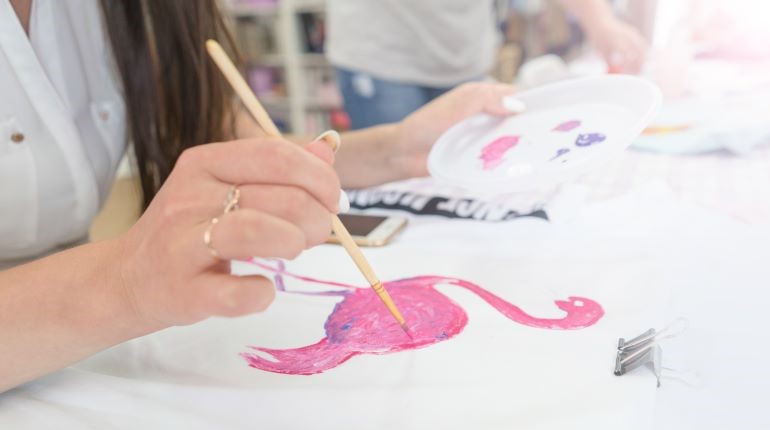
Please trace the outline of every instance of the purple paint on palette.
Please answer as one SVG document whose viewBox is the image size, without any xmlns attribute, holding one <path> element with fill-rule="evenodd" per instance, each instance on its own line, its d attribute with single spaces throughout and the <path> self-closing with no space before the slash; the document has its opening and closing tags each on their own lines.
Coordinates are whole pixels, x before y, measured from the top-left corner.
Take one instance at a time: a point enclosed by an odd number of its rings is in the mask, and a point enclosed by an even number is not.
<svg viewBox="0 0 770 430">
<path fill-rule="evenodd" d="M 521 309 L 475 284 L 460 279 L 436 276 L 421 276 L 383 283 L 408 322 L 410 335 L 406 335 L 388 312 L 372 289 L 314 279 L 285 272 L 281 262 L 276 268 L 254 259 L 250 262 L 275 274 L 276 285 L 284 286 L 283 277 L 324 285 L 343 287 L 343 290 L 310 292 L 284 291 L 287 293 L 341 297 L 324 324 L 326 336 L 314 344 L 292 349 L 274 349 L 252 346 L 255 351 L 240 354 L 251 367 L 270 372 L 297 375 L 309 375 L 323 372 L 340 365 L 355 355 L 391 353 L 425 347 L 450 339 L 460 333 L 468 323 L 468 316 L 460 306 L 435 288 L 439 285 L 454 286 L 472 292 L 510 320 L 529 327 L 553 330 L 569 330 L 586 328 L 596 323 L 604 314 L 602 307 L 593 300 L 580 297 L 570 297 L 566 300 L 556 300 L 554 304 L 566 314 L 560 318 L 540 318 L 529 315 Z"/>
<path fill-rule="evenodd" d="M 605 135 L 598 133 L 588 133 L 584 134 L 579 134 L 574 144 L 579 147 L 586 147 L 598 143 L 602 142 L 606 139 Z"/>
<path fill-rule="evenodd" d="M 556 155 L 549 160 L 550 161 L 552 161 L 570 152 L 570 149 L 568 148 L 561 148 L 557 150 Z"/>
<path fill-rule="evenodd" d="M 580 126 L 581 125 L 581 121 L 577 120 L 572 120 L 563 123 L 554 128 L 553 131 L 563 132 L 567 132 L 572 130 Z"/>
</svg>

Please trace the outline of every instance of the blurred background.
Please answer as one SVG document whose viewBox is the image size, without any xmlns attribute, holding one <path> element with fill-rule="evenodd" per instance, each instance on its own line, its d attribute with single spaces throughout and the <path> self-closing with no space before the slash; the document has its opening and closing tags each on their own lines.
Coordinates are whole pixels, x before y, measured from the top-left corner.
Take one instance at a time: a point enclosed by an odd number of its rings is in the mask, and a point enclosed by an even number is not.
<svg viewBox="0 0 770 430">
<path fill-rule="evenodd" d="M 627 154 L 605 171 L 589 176 L 582 181 L 591 186 L 591 198 L 600 199 L 617 195 L 637 184 L 656 179 L 667 182 L 682 200 L 722 211 L 749 223 L 770 219 L 770 201 L 756 197 L 765 193 L 770 180 L 770 156 L 767 149 L 770 129 L 770 2 L 751 0 L 618 0 L 607 2 L 617 20 L 629 26 L 644 40 L 644 54 L 639 69 L 630 71 L 652 79 L 661 87 L 666 100 L 659 116 Z M 222 2 L 242 52 L 247 79 L 280 128 L 289 133 L 313 135 L 331 128 L 342 131 L 353 127 L 340 88 L 341 73 L 330 63 L 326 45 L 330 34 L 349 30 L 337 20 L 338 29 L 330 28 L 330 8 L 349 0 L 227 0 Z M 580 6 L 569 8 L 569 1 L 549 0 L 492 0 L 488 28 L 495 34 L 494 61 L 481 66 L 489 69 L 479 79 L 516 83 L 522 90 L 569 77 L 620 71 L 608 64 L 607 45 L 614 36 L 610 33 L 591 34 L 591 22 L 580 16 Z M 120 170 L 113 195 L 91 232 L 94 239 L 110 238 L 126 229 L 140 213 L 128 160 Z M 355 91 L 366 91 L 366 82 L 353 76 Z M 422 12 L 439 15 L 442 10 L 428 10 Z M 460 35 L 471 42 L 474 35 Z M 416 7 L 418 2 L 401 2 Z M 358 45 L 366 47 L 365 37 Z"/>
<path fill-rule="evenodd" d="M 286 131 L 312 134 L 331 128 L 345 130 L 349 124 L 335 80 L 334 69 L 325 56 L 324 42 L 327 34 L 327 0 L 228 0 L 224 5 L 232 19 L 239 43 L 248 66 L 247 72 L 251 85 Z M 770 6 L 767 2 L 752 0 L 620 0 L 609 2 L 617 15 L 637 29 L 650 45 L 650 51 L 642 73 L 650 76 L 666 89 L 668 98 L 684 96 L 699 88 L 687 88 L 685 84 L 694 72 L 700 72 L 699 63 L 723 61 L 738 68 L 757 65 L 770 59 Z M 604 70 L 575 17 L 558 0 L 498 0 L 494 12 L 499 40 L 495 65 L 489 71 L 489 77 L 505 82 L 515 82 L 528 61 L 551 53 L 569 63 L 577 61 L 576 73 L 600 73 Z M 722 85 L 737 85 L 726 80 Z"/>
</svg>

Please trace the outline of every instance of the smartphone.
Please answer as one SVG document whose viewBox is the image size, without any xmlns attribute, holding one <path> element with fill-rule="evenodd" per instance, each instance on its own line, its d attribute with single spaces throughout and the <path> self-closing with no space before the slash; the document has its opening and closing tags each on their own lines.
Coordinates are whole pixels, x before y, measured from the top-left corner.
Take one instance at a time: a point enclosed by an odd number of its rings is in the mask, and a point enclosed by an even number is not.
<svg viewBox="0 0 770 430">
<path fill-rule="evenodd" d="M 354 214 L 341 214 L 338 216 L 351 235 L 356 244 L 360 246 L 382 246 L 387 244 L 398 232 L 404 228 L 407 223 L 407 219 L 401 217 L 364 215 Z M 333 243 L 339 243 L 339 241 L 333 233 L 328 242 Z"/>
</svg>

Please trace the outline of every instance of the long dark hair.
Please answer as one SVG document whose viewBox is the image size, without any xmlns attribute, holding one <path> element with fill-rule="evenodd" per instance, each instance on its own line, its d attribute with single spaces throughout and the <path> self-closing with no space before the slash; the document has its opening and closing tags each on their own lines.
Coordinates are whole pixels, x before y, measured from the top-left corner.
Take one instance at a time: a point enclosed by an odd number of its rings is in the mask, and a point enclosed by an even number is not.
<svg viewBox="0 0 770 430">
<path fill-rule="evenodd" d="M 129 138 L 133 143 L 138 166 L 145 209 L 168 176 L 182 151 L 192 146 L 222 140 L 232 136 L 233 129 L 225 124 L 234 124 L 234 101 L 231 90 L 206 53 L 205 42 L 209 38 L 219 40 L 230 52 L 235 54 L 235 45 L 215 0 L 101 0 L 105 24 L 122 81 L 127 111 Z"/>
</svg>

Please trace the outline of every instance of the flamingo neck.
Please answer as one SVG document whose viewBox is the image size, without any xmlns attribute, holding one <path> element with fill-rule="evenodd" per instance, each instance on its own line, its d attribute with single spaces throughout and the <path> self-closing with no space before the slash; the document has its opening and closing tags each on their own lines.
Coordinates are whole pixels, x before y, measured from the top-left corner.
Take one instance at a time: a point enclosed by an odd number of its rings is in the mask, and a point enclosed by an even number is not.
<svg viewBox="0 0 770 430">
<path fill-rule="evenodd" d="M 482 299 L 508 318 L 518 323 L 532 327 L 541 328 L 564 328 L 567 318 L 559 319 L 547 319 L 534 317 L 525 312 L 520 308 L 510 303 L 473 283 L 458 279 L 451 279 L 449 283 L 460 287 L 472 292 Z"/>
</svg>

